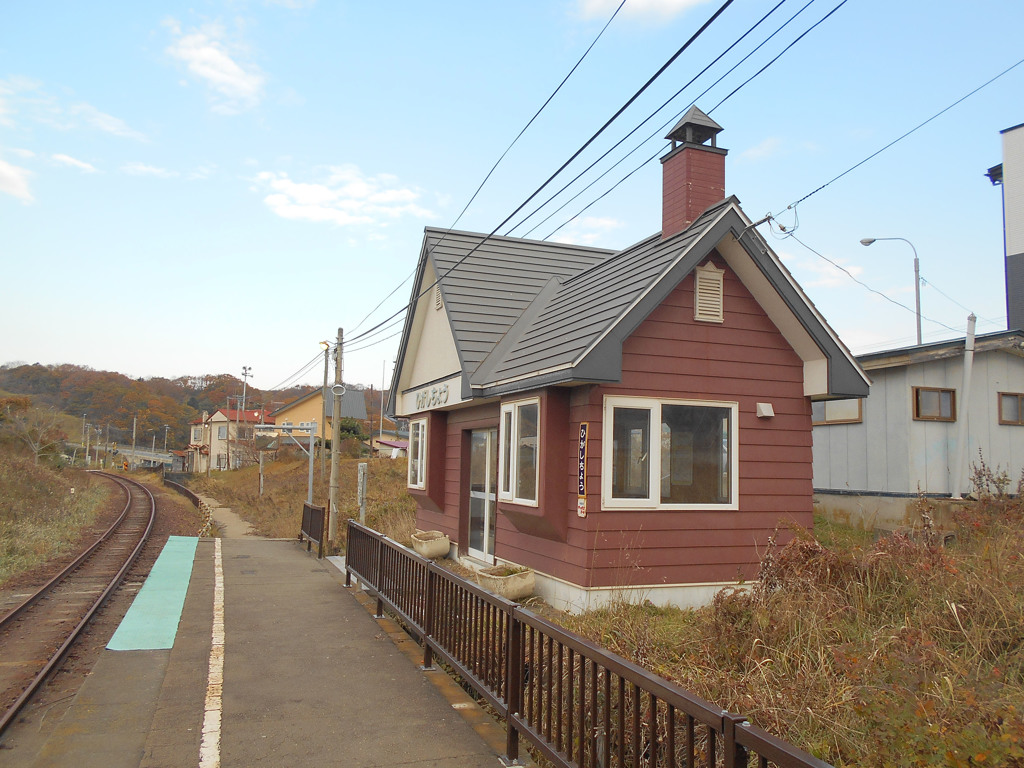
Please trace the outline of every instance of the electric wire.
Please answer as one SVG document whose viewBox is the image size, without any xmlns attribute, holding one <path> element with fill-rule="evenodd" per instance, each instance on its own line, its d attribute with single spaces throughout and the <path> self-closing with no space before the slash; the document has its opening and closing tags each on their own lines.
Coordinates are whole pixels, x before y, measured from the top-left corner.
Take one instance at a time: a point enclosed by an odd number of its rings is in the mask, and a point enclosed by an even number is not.
<svg viewBox="0 0 1024 768">
<path fill-rule="evenodd" d="M 789 205 L 786 209 L 793 209 L 798 205 L 879 155 L 945 113 L 1024 63 L 1024 59 L 1021 59 L 976 88 L 972 90 L 916 126 L 849 168 Z"/>
<path fill-rule="evenodd" d="M 707 114 L 710 114 L 766 70 L 769 66 L 777 61 L 784 54 L 790 50 L 811 31 L 831 16 L 849 0 L 840 0 L 842 1 L 817 22 L 806 30 L 789 44 L 767 64 L 750 77 L 712 108 Z M 547 240 L 609 194 L 647 164 L 651 162 L 664 152 L 664 148 L 659 148 L 652 156 L 646 159 L 597 198 L 589 203 L 572 217 L 542 239 Z M 769 40 L 789 22 L 788 21 L 768 38 L 764 42 Z M 722 79 L 721 78 L 706 89 L 702 96 Z M 808 6 L 804 6 L 790 20 L 800 14 Z M 755 48 L 751 53 L 756 52 L 764 43 Z M 749 54 L 740 63 L 749 58 Z M 725 74 L 731 73 L 732 69 Z"/>
<path fill-rule="evenodd" d="M 547 199 L 536 207 L 516 224 L 506 230 L 505 235 L 509 235 L 516 229 L 524 224 L 620 146 L 642 127 L 653 118 L 731 51 L 786 2 L 786 0 L 780 0 L 777 4 L 700 71 L 631 130 Z M 624 156 L 579 193 L 584 192 L 627 158 L 641 146 L 663 130 L 669 124 L 678 119 L 683 112 L 680 112 Z M 532 228 L 522 236 L 526 237 L 560 211 L 578 195 L 572 198 Z M 809 0 L 808 6 L 816 0 Z"/>
<path fill-rule="evenodd" d="M 463 263 L 525 207 L 581 154 L 630 106 L 660 77 L 670 65 L 696 41 L 721 15 L 735 0 L 726 0 L 654 74 L 567 160 L 539 187 L 497 226 L 441 276 L 415 296 L 402 308 L 368 331 L 356 337 L 354 341 L 370 333 L 412 307 L 418 300 Z"/>
<path fill-rule="evenodd" d="M 507 155 L 567 82 L 601 38 L 625 4 L 626 0 L 622 0 L 618 6 L 597 35 L 574 65 L 498 158 L 487 173 L 461 211 L 442 237 L 434 246 L 435 249 L 455 227 L 475 200 L 494 172 Z M 403 285 L 415 275 L 415 269 L 400 283 L 352 329 L 354 333 L 373 313 Z"/>
<path fill-rule="evenodd" d="M 318 353 L 315 357 L 305 364 L 298 370 L 284 379 L 278 384 L 269 388 L 269 391 L 284 389 L 294 381 L 307 373 L 314 365 L 320 361 L 322 354 Z"/>
<path fill-rule="evenodd" d="M 843 273 L 857 284 L 888 302 L 917 316 L 916 310 L 892 298 L 886 294 L 872 287 L 855 276 L 848 270 L 840 264 L 827 257 L 797 237 L 793 232 L 788 236 L 815 255 Z M 922 314 L 922 319 L 956 333 L 962 333 L 964 329 L 956 329 L 942 322 L 928 317 Z"/>
<path fill-rule="evenodd" d="M 682 116 L 685 110 L 678 112 L 597 177 L 523 235 L 527 237 L 585 193 L 617 167 Z M 816 0 L 809 1 L 782 24 L 771 34 L 701 92 L 688 106 L 692 106 L 770 41 L 809 7 Z M 610 189 L 591 202 L 573 216 L 542 239 L 547 240 L 603 198 L 610 192 L 664 152 L 664 148 L 660 147 L 655 153 L 621 179 Z M 773 13 L 782 4 L 781 2 L 754 25 L 699 74 L 706 72 L 709 67 L 716 63 L 736 45 Z M 672 97 L 673 99 L 694 82 L 695 78 Z M 596 162 L 584 170 L 590 170 Z M 609 153 L 605 153 L 598 161 L 604 158 Z"/>
</svg>

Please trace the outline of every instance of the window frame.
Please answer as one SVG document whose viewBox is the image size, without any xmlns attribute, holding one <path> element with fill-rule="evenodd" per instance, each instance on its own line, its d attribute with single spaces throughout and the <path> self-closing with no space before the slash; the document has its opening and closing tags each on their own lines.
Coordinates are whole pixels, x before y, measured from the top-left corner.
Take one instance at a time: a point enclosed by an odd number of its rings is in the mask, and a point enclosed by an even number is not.
<svg viewBox="0 0 1024 768">
<path fill-rule="evenodd" d="M 848 424 L 856 424 L 863 423 L 863 398 L 842 398 L 835 400 L 820 400 L 812 402 L 812 426 L 824 426 Z M 828 418 L 828 404 L 833 403 L 849 402 L 854 400 L 857 404 L 857 414 L 856 418 L 850 419 L 844 419 L 840 418 L 832 419 Z M 813 406 L 817 403 L 823 403 L 825 412 L 824 420 L 815 420 L 813 413 Z"/>
<path fill-rule="evenodd" d="M 912 390 L 912 410 L 913 420 L 918 421 L 941 422 L 952 423 L 957 421 L 957 401 L 955 388 L 938 387 L 914 386 Z M 936 392 L 940 394 L 940 413 L 941 411 L 941 394 L 946 392 L 950 393 L 950 405 L 951 417 L 921 415 L 919 406 L 921 402 L 919 396 L 921 392 Z"/>
<path fill-rule="evenodd" d="M 997 392 L 998 422 L 1001 425 L 1018 426 L 1024 426 L 1024 393 L 1010 392 Z M 1005 419 L 1003 413 L 1003 397 L 1016 397 L 1018 400 L 1018 420 L 1014 421 Z"/>
<path fill-rule="evenodd" d="M 225 440 L 229 439 L 228 427 L 225 423 L 221 425 L 218 425 L 217 440 Z"/>
<path fill-rule="evenodd" d="M 601 483 L 602 508 L 609 510 L 656 510 L 674 511 L 707 510 L 735 511 L 739 509 L 739 403 L 734 401 L 727 401 L 606 395 L 603 404 Z M 730 409 L 729 444 L 729 466 L 730 500 L 726 502 L 698 502 L 674 503 L 661 501 L 661 450 L 649 449 L 647 498 L 615 498 L 613 494 L 614 434 L 614 408 L 647 409 L 650 413 L 649 427 L 653 442 L 655 433 L 660 435 L 660 427 L 656 430 L 655 426 L 662 424 L 662 407 L 667 405 Z"/>
<path fill-rule="evenodd" d="M 540 496 L 541 449 L 542 444 L 541 427 L 541 406 L 539 396 L 501 403 L 498 436 L 498 500 L 523 506 L 538 507 Z M 530 406 L 535 406 L 537 411 L 537 427 L 535 459 L 534 499 L 516 496 L 519 484 L 518 450 L 507 450 L 506 443 L 510 447 L 516 446 L 519 440 L 520 421 L 518 417 L 521 409 Z M 506 416 L 510 426 L 506 427 Z"/>
<path fill-rule="evenodd" d="M 407 478 L 407 487 L 420 490 L 424 490 L 426 486 L 426 460 L 427 418 L 409 420 L 409 432 Z M 417 467 L 417 483 L 412 482 L 413 467 Z M 414 440 L 414 435 L 416 431 L 420 432 L 418 440 Z M 417 448 L 414 456 L 414 444 Z"/>
</svg>

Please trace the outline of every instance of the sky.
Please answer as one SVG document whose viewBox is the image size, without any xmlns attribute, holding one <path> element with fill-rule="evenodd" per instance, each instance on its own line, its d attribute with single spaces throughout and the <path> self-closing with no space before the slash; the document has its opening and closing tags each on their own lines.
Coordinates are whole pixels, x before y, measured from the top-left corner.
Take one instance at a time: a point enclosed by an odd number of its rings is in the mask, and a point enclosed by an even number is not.
<svg viewBox="0 0 1024 768">
<path fill-rule="evenodd" d="M 426 226 L 491 233 L 586 143 L 716 11 L 723 0 L 627 0 L 598 41 L 463 211 L 492 167 L 601 32 L 620 0 L 380 3 L 315 0 L 79 3 L 0 3 L 0 363 L 68 363 L 145 378 L 252 372 L 248 384 L 263 389 L 323 381 L 321 342 L 346 331 L 345 382 L 376 386 L 390 382 L 401 326 L 392 319 L 370 337 L 357 338 L 404 307 Z M 556 180 L 497 232 L 503 234 L 651 115 L 655 115 L 561 196 L 510 234 L 622 249 L 660 230 L 661 156 L 670 125 L 694 102 L 724 128 L 717 143 L 726 149 L 726 187 L 753 220 L 774 215 L 760 230 L 837 333 L 856 354 L 915 343 L 913 251 L 919 255 L 924 342 L 962 336 L 972 310 L 979 334 L 1006 329 L 1001 192 L 983 174 L 1002 160 L 1001 130 L 1024 123 L 1024 64 L 1014 68 L 864 164 L 829 182 L 1019 62 L 1024 52 L 1004 44 L 1001 30 L 1024 28 L 1024 3 L 1013 1 L 786 0 L 748 36 L 735 43 L 779 1 L 735 0 Z M 639 149 L 534 230 L 534 226 L 639 144 Z M 903 238 L 864 248 L 862 237 Z"/>
</svg>

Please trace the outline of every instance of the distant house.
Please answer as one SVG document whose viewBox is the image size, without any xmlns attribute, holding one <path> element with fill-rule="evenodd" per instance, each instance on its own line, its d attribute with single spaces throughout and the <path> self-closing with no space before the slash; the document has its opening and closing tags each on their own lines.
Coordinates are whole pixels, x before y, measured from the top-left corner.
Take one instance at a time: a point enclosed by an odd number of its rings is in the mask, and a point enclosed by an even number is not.
<svg viewBox="0 0 1024 768">
<path fill-rule="evenodd" d="M 560 608 L 583 609 L 624 593 L 687 606 L 706 602 L 722 587 L 756 577 L 760 554 L 781 525 L 812 525 L 811 398 L 862 398 L 869 390 L 866 376 L 741 209 L 736 198 L 724 196 L 724 155 L 714 139 L 722 128 L 694 107 L 669 134 L 673 147 L 663 158 L 663 231 L 621 251 L 427 228 L 391 390 L 390 411 L 410 420 L 408 487 L 417 502 L 417 526 L 449 534 L 459 557 L 475 563 L 510 562 L 535 569 L 539 593 Z"/>
<path fill-rule="evenodd" d="M 1024 299 L 1024 124 L 1002 131 L 1004 163 L 987 170 L 993 184 L 1002 185 L 1004 218 L 1007 331 L 976 336 L 968 400 L 964 392 L 965 338 L 862 355 L 857 358 L 872 379 L 871 395 L 862 401 L 816 402 L 814 413 L 814 484 L 818 506 L 829 516 L 868 527 L 890 528 L 915 521 L 913 507 L 917 496 L 944 497 L 971 492 L 971 467 L 983 460 L 990 469 L 1001 468 L 1010 474 L 1014 491 L 1024 463 Z"/>
<path fill-rule="evenodd" d="M 328 440 L 331 434 L 334 404 L 334 397 L 329 391 L 326 401 L 326 425 L 323 416 L 324 402 L 321 389 L 317 389 L 273 411 L 272 416 L 276 425 L 306 427 L 316 423 L 316 436 L 321 439 L 326 435 Z M 341 418 L 357 420 L 362 423 L 366 423 L 367 415 L 364 392 L 356 389 L 348 389 L 342 397 Z M 294 433 L 296 440 L 305 444 L 302 434 Z"/>
<path fill-rule="evenodd" d="M 204 412 L 202 419 L 190 423 L 190 442 L 186 450 L 186 471 L 199 473 L 240 467 L 254 462 L 257 458 L 254 448 L 255 426 L 274 423 L 273 418 L 266 410 L 219 409 L 210 415 Z"/>
</svg>

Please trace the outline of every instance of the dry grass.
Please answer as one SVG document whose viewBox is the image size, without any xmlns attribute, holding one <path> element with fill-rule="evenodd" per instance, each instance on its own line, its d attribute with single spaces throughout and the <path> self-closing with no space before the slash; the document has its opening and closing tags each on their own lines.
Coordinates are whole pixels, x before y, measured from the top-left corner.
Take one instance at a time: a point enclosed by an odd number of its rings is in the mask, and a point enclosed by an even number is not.
<svg viewBox="0 0 1024 768">
<path fill-rule="evenodd" d="M 308 495 L 308 463 L 304 456 L 265 463 L 264 471 L 264 495 L 259 497 L 259 475 L 257 467 L 214 473 L 208 479 L 204 477 L 188 483 L 195 490 L 205 493 L 230 507 L 253 525 L 260 535 L 281 538 L 297 536 L 301 522 L 302 506 Z M 341 459 L 339 479 L 341 520 L 358 519 L 357 481 L 358 463 L 368 463 L 367 494 L 367 525 L 403 543 L 408 543 L 415 528 L 415 503 L 406 491 L 406 459 L 376 459 Z M 314 465 L 314 504 L 325 505 L 328 497 L 330 468 L 321 476 L 319 459 Z M 331 548 L 332 554 L 344 547 L 344 524 L 339 526 L 339 540 Z"/>
<path fill-rule="evenodd" d="M 44 465 L 36 465 L 31 458 L 0 451 L 0 584 L 13 577 L 68 551 L 78 539 L 81 528 L 92 523 L 106 498 L 106 490 L 102 483 L 94 483 L 88 474 L 72 469 L 56 470 Z"/>
</svg>

